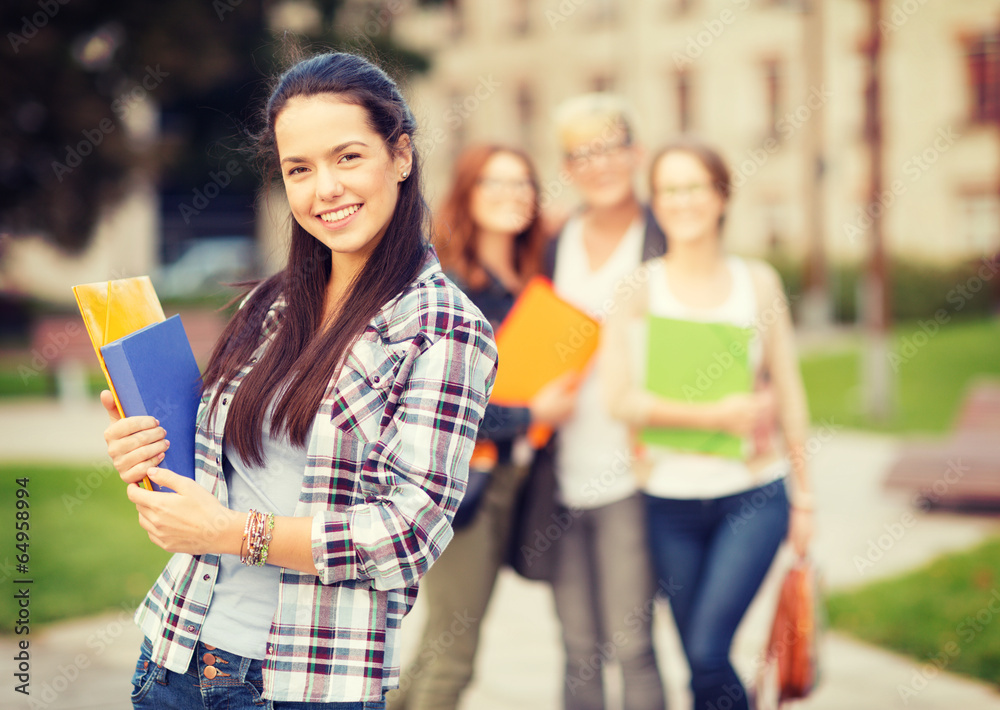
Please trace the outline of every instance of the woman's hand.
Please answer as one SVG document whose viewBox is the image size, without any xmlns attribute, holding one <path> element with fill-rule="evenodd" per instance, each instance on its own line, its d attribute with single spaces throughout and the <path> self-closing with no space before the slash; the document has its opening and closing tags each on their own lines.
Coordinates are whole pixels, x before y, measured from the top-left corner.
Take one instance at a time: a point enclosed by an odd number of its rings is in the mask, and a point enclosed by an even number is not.
<svg viewBox="0 0 1000 710">
<path fill-rule="evenodd" d="M 713 417 L 719 429 L 737 436 L 749 436 L 761 423 L 771 420 L 775 414 L 776 401 L 773 391 L 769 388 L 753 393 L 728 395 L 712 405 L 713 409 Z"/>
<path fill-rule="evenodd" d="M 124 482 L 133 483 L 142 480 L 146 475 L 149 468 L 157 465 L 162 461 L 170 443 L 165 439 L 166 433 L 154 417 L 144 416 L 120 418 L 111 391 L 105 390 L 100 395 L 101 401 L 108 413 L 111 423 L 103 433 L 108 446 L 108 454 Z"/>
<path fill-rule="evenodd" d="M 127 490 L 128 499 L 136 505 L 140 524 L 154 544 L 169 552 L 195 555 L 213 553 L 239 554 L 246 514 L 225 508 L 216 497 L 194 481 L 166 469 L 150 468 L 148 474 L 153 483 L 170 488 L 175 492 L 148 491 L 137 485 L 130 485 Z"/>
<path fill-rule="evenodd" d="M 789 529 L 787 537 L 797 555 L 801 558 L 807 556 L 814 532 L 813 508 L 796 507 L 793 505 L 790 510 L 790 516 Z"/>
<path fill-rule="evenodd" d="M 570 372 L 556 378 L 547 384 L 538 392 L 529 405 L 532 422 L 556 426 L 565 422 L 572 414 L 575 406 L 580 377 L 577 373 Z"/>
</svg>

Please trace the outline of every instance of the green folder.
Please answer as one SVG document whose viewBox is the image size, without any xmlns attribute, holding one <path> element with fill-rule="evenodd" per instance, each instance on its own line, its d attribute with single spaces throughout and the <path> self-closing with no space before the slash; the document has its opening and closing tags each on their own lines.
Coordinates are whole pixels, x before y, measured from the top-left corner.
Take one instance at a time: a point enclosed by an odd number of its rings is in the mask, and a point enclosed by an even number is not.
<svg viewBox="0 0 1000 710">
<path fill-rule="evenodd" d="M 646 390 L 666 398 L 687 402 L 713 402 L 733 393 L 747 393 L 752 390 L 753 380 L 750 368 L 748 349 L 753 330 L 729 324 L 687 321 L 649 315 L 647 319 L 647 332 L 645 386 Z M 662 428 L 645 428 L 640 433 L 640 440 L 645 443 L 683 451 L 703 453 L 738 459 L 744 458 L 744 439 L 727 433 L 692 429 Z"/>
</svg>

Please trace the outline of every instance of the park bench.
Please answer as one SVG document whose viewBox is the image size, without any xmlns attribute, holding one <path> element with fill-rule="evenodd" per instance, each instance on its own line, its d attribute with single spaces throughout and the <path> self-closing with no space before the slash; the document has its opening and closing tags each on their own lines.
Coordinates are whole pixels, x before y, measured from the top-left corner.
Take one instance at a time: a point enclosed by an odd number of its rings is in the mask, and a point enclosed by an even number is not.
<svg viewBox="0 0 1000 710">
<path fill-rule="evenodd" d="M 907 490 L 915 494 L 921 502 L 934 506 L 951 507 L 1000 507 L 1000 381 L 979 380 L 968 388 L 950 436 L 942 441 L 907 443 L 889 469 L 884 482 L 887 488 Z"/>
</svg>

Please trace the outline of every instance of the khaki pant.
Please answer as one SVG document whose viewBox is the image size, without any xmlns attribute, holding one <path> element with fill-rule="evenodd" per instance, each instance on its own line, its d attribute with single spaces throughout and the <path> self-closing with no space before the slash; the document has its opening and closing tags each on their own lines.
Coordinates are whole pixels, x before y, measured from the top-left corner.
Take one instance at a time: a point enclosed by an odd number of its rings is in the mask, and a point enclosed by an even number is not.
<svg viewBox="0 0 1000 710">
<path fill-rule="evenodd" d="M 455 710 L 462 693 L 472 678 L 481 625 L 508 543 L 513 503 L 524 473 L 524 468 L 505 463 L 494 469 L 476 515 L 468 525 L 458 531 L 443 553 L 421 580 L 419 593 L 428 608 L 427 620 L 417 657 L 401 675 L 400 688 L 387 694 L 387 710 Z"/>
<path fill-rule="evenodd" d="M 593 509 L 574 511 L 574 519 L 559 541 L 553 589 L 557 614 L 562 624 L 566 658 L 564 697 L 564 710 L 601 710 L 605 707 L 603 674 L 607 662 L 617 662 L 622 674 L 623 697 L 620 706 L 625 710 L 661 710 L 665 707 L 664 692 L 656 661 L 651 633 L 655 590 L 647 546 L 644 503 L 637 494 L 623 500 Z"/>
</svg>

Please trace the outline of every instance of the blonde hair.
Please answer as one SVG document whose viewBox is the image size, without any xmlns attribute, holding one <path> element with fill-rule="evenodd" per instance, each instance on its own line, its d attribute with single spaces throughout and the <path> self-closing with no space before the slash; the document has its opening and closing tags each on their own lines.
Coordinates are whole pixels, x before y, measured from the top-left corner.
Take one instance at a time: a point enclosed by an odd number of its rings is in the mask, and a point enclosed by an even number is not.
<svg viewBox="0 0 1000 710">
<path fill-rule="evenodd" d="M 578 143 L 581 139 L 591 141 L 597 138 L 606 138 L 608 134 L 619 131 L 625 133 L 626 143 L 631 143 L 634 138 L 635 121 L 630 107 L 621 97 L 608 93 L 589 93 L 565 100 L 555 110 L 554 121 L 559 141 L 564 152 L 568 152 L 570 147 Z"/>
</svg>

